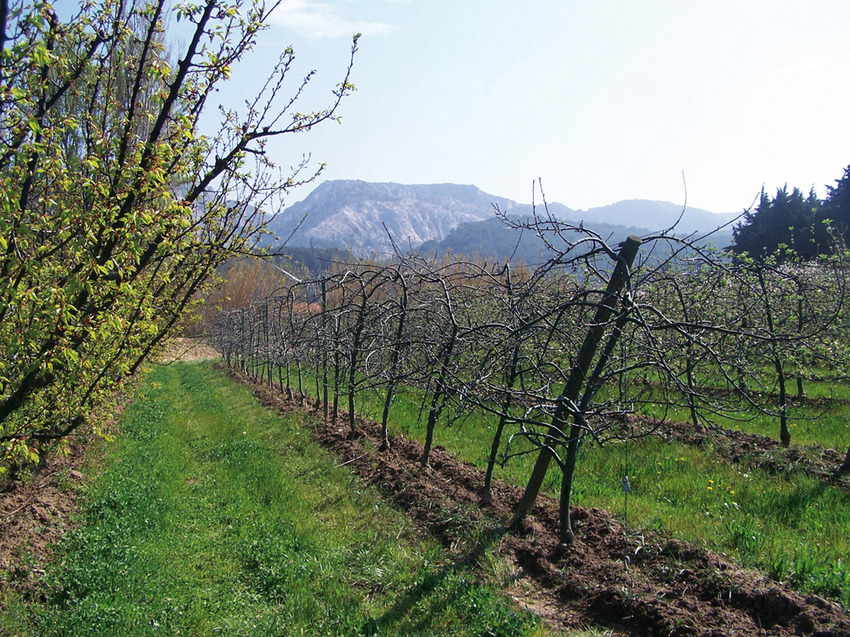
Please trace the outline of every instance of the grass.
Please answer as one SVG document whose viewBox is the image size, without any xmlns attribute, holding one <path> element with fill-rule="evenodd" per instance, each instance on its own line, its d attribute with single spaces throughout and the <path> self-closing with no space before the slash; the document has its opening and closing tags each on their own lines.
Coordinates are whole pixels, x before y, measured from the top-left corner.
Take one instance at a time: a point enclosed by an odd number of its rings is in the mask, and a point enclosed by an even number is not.
<svg viewBox="0 0 850 637">
<path fill-rule="evenodd" d="M 820 593 L 836 598 L 850 608 L 850 571 L 846 559 L 850 552 L 850 539 L 845 531 L 850 527 L 850 493 L 796 472 L 774 475 L 758 469 L 737 467 L 716 461 L 710 449 L 702 450 L 652 439 L 647 439 L 626 445 L 586 448 L 580 468 L 575 496 L 576 503 L 606 508 L 623 516 L 626 509 L 625 497 L 615 479 L 629 472 L 632 490 L 628 504 L 629 520 L 633 525 L 663 530 L 703 546 L 731 554 L 743 564 L 761 568 L 778 580 L 790 580 L 801 590 Z"/>
<path fill-rule="evenodd" d="M 789 429 L 792 444 L 807 445 L 818 445 L 844 453 L 850 443 L 850 404 L 844 399 L 831 400 L 825 396 L 820 396 L 820 402 L 813 404 L 809 401 L 799 401 L 793 394 L 789 399 L 787 411 Z M 717 415 L 711 417 L 712 424 L 728 429 L 761 435 L 779 441 L 780 423 L 778 415 L 759 413 L 736 419 Z M 673 407 L 665 409 L 658 407 L 646 407 L 641 411 L 647 415 L 685 422 L 690 422 L 690 413 L 685 407 Z M 777 410 L 776 400 L 772 409 Z M 809 392 L 809 398 L 815 397 Z"/>
<path fill-rule="evenodd" d="M 586 445 L 582 448 L 572 500 L 574 504 L 607 509 L 623 518 L 632 528 L 658 530 L 707 548 L 731 555 L 745 566 L 761 568 L 776 580 L 788 581 L 801 590 L 830 596 L 850 609 L 850 493 L 792 469 L 780 475 L 754 468 L 735 466 L 718 461 L 710 448 L 701 449 L 647 437 L 624 444 Z M 494 423 L 483 416 L 474 415 L 461 422 L 439 428 L 435 435 L 435 443 L 481 468 L 485 468 Z M 399 394 L 392 408 L 392 431 L 422 441 L 424 434 L 418 393 L 408 390 Z M 836 427 L 829 435 L 848 439 L 844 429 L 850 421 L 850 405 L 836 401 L 834 421 L 818 430 L 816 423 L 801 421 L 792 426 L 792 440 L 823 440 L 826 426 Z M 536 456 L 532 454 L 496 468 L 495 477 L 524 487 Z M 378 419 L 383 405 L 381 394 L 365 391 L 358 396 L 361 412 Z M 544 482 L 544 491 L 557 498 L 561 480 L 557 471 L 551 468 Z M 627 504 L 620 481 L 628 473 L 632 490 Z M 809 426 L 810 436 L 800 435 Z"/>
<path fill-rule="evenodd" d="M 524 635 L 544 633 L 536 617 L 514 608 L 478 571 L 448 562 L 439 544 L 413 527 L 404 515 L 383 503 L 378 494 L 355 479 L 338 461 L 311 441 L 306 415 L 279 416 L 260 407 L 247 388 L 235 384 L 208 364 L 158 366 L 121 419 L 119 439 L 87 471 L 98 474 L 85 493 L 79 528 L 65 538 L 42 580 L 43 602 L 36 603 L 3 593 L 8 610 L 0 616 L 0 634 L 13 635 Z"/>
</svg>

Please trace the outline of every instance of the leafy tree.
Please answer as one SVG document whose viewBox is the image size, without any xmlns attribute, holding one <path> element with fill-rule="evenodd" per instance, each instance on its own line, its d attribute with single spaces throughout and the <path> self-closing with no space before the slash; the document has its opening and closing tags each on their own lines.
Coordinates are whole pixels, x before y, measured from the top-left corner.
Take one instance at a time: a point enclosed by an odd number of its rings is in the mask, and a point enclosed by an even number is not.
<svg viewBox="0 0 850 637">
<path fill-rule="evenodd" d="M 840 237 L 842 246 L 847 246 L 850 239 L 850 164 L 844 170 L 843 176 L 837 180 L 835 186 L 827 186 L 827 196 L 816 216 L 817 223 L 818 241 L 822 251 L 826 252 L 833 243 L 833 237 L 829 236 L 824 227 L 828 223 L 836 232 L 836 236 Z"/>
<path fill-rule="evenodd" d="M 264 152 L 267 138 L 304 131 L 335 118 L 341 100 L 354 88 L 348 81 L 352 63 L 324 109 L 300 114 L 293 109 L 312 73 L 288 90 L 284 89 L 295 54 L 286 48 L 257 96 L 247 101 L 245 112 L 223 111 L 220 133 L 210 137 L 198 133 L 198 122 L 215 90 L 229 75 L 231 67 L 251 50 L 272 9 L 259 0 L 206 0 L 176 5 L 173 15 L 189 24 L 191 34 L 171 65 L 164 46 L 167 0 L 134 3 L 106 0 L 83 3 L 77 13 L 62 21 L 47 1 L 14 0 L 0 5 L 0 465 L 37 459 L 41 444 L 64 437 L 92 418 L 97 409 L 153 352 L 179 321 L 193 296 L 229 257 L 251 251 L 264 230 L 265 210 L 274 210 L 287 189 L 313 176 L 298 169 L 289 175 L 278 172 Z"/>
<path fill-rule="evenodd" d="M 775 197 L 771 198 L 766 192 L 762 191 L 759 204 L 755 212 L 745 213 L 743 222 L 733 229 L 733 251 L 737 254 L 747 253 L 756 260 L 762 260 L 769 255 L 775 255 L 781 259 L 781 252 L 792 250 L 801 257 L 808 259 L 818 256 L 818 248 L 814 232 L 815 216 L 821 204 L 813 190 L 806 198 L 799 189 L 793 188 L 789 193 L 787 185 L 777 190 Z"/>
</svg>

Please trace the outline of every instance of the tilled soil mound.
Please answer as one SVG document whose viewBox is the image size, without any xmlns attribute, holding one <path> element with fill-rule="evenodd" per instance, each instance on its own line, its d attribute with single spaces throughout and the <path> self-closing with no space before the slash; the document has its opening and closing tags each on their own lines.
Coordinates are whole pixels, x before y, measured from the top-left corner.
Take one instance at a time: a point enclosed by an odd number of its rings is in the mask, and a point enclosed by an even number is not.
<svg viewBox="0 0 850 637">
<path fill-rule="evenodd" d="M 75 492 L 70 486 L 81 482 L 85 479 L 78 469 L 82 462 L 85 440 L 71 440 L 67 456 L 51 452 L 37 473 L 25 483 L 15 482 L 4 484 L 0 496 L 0 589 L 9 585 L 27 593 L 37 592 L 37 582 L 52 552 L 51 548 L 73 525 L 72 517 L 77 507 Z"/>
<path fill-rule="evenodd" d="M 391 438 L 391 449 L 381 452 L 379 424 L 358 419 L 357 436 L 351 438 L 347 425 L 320 420 L 314 436 L 326 447 L 335 451 L 345 465 L 367 483 L 377 485 L 386 496 L 439 538 L 456 559 L 474 561 L 488 545 L 498 545 L 501 556 L 514 564 L 514 597 L 557 628 L 599 626 L 619 635 L 679 636 L 785 635 L 850 636 L 850 615 L 839 606 L 818 596 L 797 593 L 757 572 L 742 569 L 724 557 L 657 534 L 628 532 L 604 510 L 574 508 L 572 514 L 576 539 L 568 549 L 559 545 L 557 533 L 557 502 L 540 496 L 534 511 L 519 530 L 504 529 L 521 495 L 521 489 L 502 483 L 494 484 L 493 505 L 479 507 L 483 473 L 438 447 L 432 451 L 430 466 L 423 469 L 419 463 L 423 446 L 398 436 Z M 265 404 L 285 411 L 299 407 L 274 390 L 254 384 L 254 392 Z M 477 545 L 470 545 L 469 527 L 479 528 Z"/>
<path fill-rule="evenodd" d="M 671 421 L 659 421 L 639 416 L 633 420 L 640 431 L 692 446 L 703 447 L 710 444 L 718 457 L 729 463 L 761 468 L 772 473 L 799 471 L 841 488 L 850 490 L 850 475 L 838 476 L 837 470 L 844 460 L 844 455 L 835 450 L 815 445 L 783 447 L 779 441 L 760 435 L 716 427 L 709 429 L 697 430 L 690 424 Z"/>
</svg>

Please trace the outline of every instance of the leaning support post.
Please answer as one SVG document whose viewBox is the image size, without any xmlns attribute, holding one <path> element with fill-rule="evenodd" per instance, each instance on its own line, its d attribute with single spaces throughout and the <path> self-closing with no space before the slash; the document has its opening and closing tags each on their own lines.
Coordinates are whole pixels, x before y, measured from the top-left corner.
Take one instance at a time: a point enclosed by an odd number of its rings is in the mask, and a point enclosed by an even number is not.
<svg viewBox="0 0 850 637">
<path fill-rule="evenodd" d="M 642 240 L 635 236 L 630 236 L 621 246 L 615 269 L 606 288 L 604 297 L 600 303 L 563 391 L 547 434 L 547 440 L 556 440 L 566 428 L 566 423 L 569 415 L 568 406 L 576 404 L 580 391 L 586 380 L 587 374 L 609 320 L 614 312 L 619 293 L 628 280 L 631 268 Z M 514 514 L 513 525 L 521 522 L 533 507 L 552 458 L 553 453 L 551 445 L 545 445 L 540 451 L 527 486 Z M 576 431 L 571 431 L 571 435 L 576 435 Z"/>
<path fill-rule="evenodd" d="M 836 475 L 840 476 L 845 474 L 850 473 L 850 447 L 848 447 L 848 451 L 842 464 L 836 471 Z"/>
<path fill-rule="evenodd" d="M 326 279 L 321 279 L 321 309 L 322 315 L 321 319 L 322 341 L 321 347 L 322 349 L 322 392 L 323 414 L 324 420 L 327 421 L 329 416 L 328 395 L 328 354 L 327 349 L 328 345 L 327 340 L 327 292 Z"/>
</svg>

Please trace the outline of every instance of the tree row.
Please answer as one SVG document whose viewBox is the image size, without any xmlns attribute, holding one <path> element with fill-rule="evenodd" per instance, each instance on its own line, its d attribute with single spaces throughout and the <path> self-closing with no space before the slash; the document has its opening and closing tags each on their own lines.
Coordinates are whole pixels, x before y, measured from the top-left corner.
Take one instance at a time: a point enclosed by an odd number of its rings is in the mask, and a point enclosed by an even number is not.
<svg viewBox="0 0 850 637">
<path fill-rule="evenodd" d="M 649 414 L 690 419 L 695 427 L 714 427 L 718 417 L 746 420 L 766 413 L 775 416 L 782 444 L 789 445 L 788 411 L 793 393 L 804 394 L 806 378 L 845 373 L 847 315 L 844 261 L 839 255 L 815 262 L 775 264 L 731 259 L 666 235 L 630 239 L 620 246 L 608 246 L 601 236 L 539 216 L 527 226 L 546 240 L 552 256 L 537 267 L 432 260 L 399 254 L 391 263 L 338 264 L 328 275 L 285 283 L 275 294 L 219 316 L 214 340 L 227 362 L 295 396 L 316 395 L 327 418 L 345 417 L 354 436 L 359 397 L 367 389 L 383 396 L 383 447 L 390 445 L 390 408 L 399 389 L 413 389 L 422 400 L 421 417 L 425 440 L 421 463 L 426 466 L 439 429 L 474 411 L 490 414 L 492 437 L 482 441 L 482 457 L 488 457 L 483 500 L 492 498 L 490 483 L 496 462 L 534 453 L 538 460 L 517 513 L 517 522 L 530 510 L 552 460 L 561 471 L 561 535 L 566 543 L 572 538 L 569 503 L 576 464 L 583 443 L 611 444 L 652 433 L 652 420 L 638 416 Z M 663 260 L 652 256 L 661 242 L 667 245 Z"/>
</svg>

